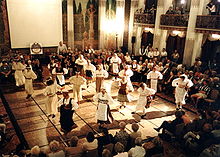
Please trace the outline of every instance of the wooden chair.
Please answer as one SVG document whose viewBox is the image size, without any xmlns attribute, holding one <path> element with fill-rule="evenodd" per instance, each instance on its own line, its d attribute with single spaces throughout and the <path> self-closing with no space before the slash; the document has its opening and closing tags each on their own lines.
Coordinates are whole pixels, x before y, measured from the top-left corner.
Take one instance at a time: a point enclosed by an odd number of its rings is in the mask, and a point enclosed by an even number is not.
<svg viewBox="0 0 220 157">
<path fill-rule="evenodd" d="M 203 100 L 205 100 L 205 103 L 206 101 L 209 105 L 210 108 L 214 102 L 215 104 L 215 102 L 217 99 L 219 95 L 219 91 L 215 89 L 213 89 L 212 91 L 211 89 L 210 97 Z"/>
</svg>

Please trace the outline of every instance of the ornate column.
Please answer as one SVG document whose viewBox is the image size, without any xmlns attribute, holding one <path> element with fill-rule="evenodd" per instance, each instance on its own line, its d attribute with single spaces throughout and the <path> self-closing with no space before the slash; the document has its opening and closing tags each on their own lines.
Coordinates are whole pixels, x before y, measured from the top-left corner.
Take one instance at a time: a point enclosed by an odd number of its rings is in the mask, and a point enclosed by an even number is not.
<svg viewBox="0 0 220 157">
<path fill-rule="evenodd" d="M 134 54 L 136 55 L 134 56 L 139 55 L 139 50 L 141 46 L 141 42 L 142 34 L 143 31 L 141 26 L 138 26 L 137 29 L 136 40 Z"/>
<path fill-rule="evenodd" d="M 73 0 L 68 0 L 67 3 L 67 24 L 68 40 L 68 46 L 70 46 L 73 50 L 74 48 L 74 22 L 73 7 Z"/>
<path fill-rule="evenodd" d="M 193 61 L 192 62 L 193 50 L 196 36 L 195 29 L 196 23 L 196 19 L 198 14 L 199 8 L 199 4 L 200 0 L 192 0 L 191 3 L 190 13 L 189 18 L 187 31 L 186 38 L 184 53 L 183 60 L 183 64 L 185 64 L 189 66 L 191 65 Z"/>
<path fill-rule="evenodd" d="M 165 13 L 172 4 L 172 0 L 158 0 L 157 10 L 156 15 L 155 26 L 154 31 L 154 35 L 153 46 L 154 48 L 158 48 L 162 49 L 166 44 L 167 30 L 161 30 L 160 27 L 160 18 L 162 14 L 166 14 Z"/>
<path fill-rule="evenodd" d="M 138 7 L 138 0 L 131 0 L 131 4 L 130 15 L 129 24 L 129 28 L 128 43 L 128 51 L 131 52 L 132 50 L 132 45 L 131 40 L 132 36 L 135 36 L 134 27 L 134 14 Z"/>
<path fill-rule="evenodd" d="M 121 46 L 123 46 L 123 42 L 124 28 L 124 14 L 125 4 L 125 0 L 117 0 L 116 3 L 116 24 L 117 26 L 115 30 L 116 31 L 115 34 L 116 32 L 115 36 L 116 34 L 118 49 Z"/>
<path fill-rule="evenodd" d="M 106 13 L 105 15 L 106 11 L 106 5 L 105 7 L 106 3 L 106 0 L 100 0 L 99 3 L 99 14 L 98 12 L 99 18 L 98 17 L 99 21 L 98 24 L 99 22 L 99 49 L 104 49 L 105 47 L 104 48 L 105 42 L 104 44 L 105 38 L 105 34 L 104 25 L 105 19 Z"/>
</svg>

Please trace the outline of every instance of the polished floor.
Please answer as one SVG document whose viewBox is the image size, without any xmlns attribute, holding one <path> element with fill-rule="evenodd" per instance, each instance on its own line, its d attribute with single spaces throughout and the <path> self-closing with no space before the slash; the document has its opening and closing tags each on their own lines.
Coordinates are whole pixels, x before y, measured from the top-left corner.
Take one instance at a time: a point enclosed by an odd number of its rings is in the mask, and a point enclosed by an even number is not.
<svg viewBox="0 0 220 157">
<path fill-rule="evenodd" d="M 78 127 L 74 129 L 68 134 L 64 134 L 60 131 L 59 112 L 54 119 L 47 117 L 44 112 L 45 110 L 45 104 L 46 98 L 43 93 L 45 86 L 42 82 L 34 84 L 35 91 L 32 99 L 25 99 L 26 95 L 25 91 L 22 89 L 16 90 L 9 88 L 5 90 L 5 96 L 15 117 L 30 148 L 38 144 L 41 147 L 46 148 L 49 142 L 53 140 L 57 140 L 65 144 L 68 143 L 69 138 L 73 135 L 80 137 L 82 143 L 83 142 L 88 131 L 94 131 L 98 137 L 99 131 L 96 122 L 96 112 L 97 104 L 92 101 L 92 98 L 95 93 L 95 83 L 90 84 L 88 88 L 86 88 L 82 91 L 83 99 L 75 113 L 73 118 Z M 145 139 L 150 136 L 151 137 L 157 136 L 158 133 L 152 128 L 158 127 L 165 120 L 170 120 L 174 119 L 175 104 L 160 98 L 156 96 L 152 103 L 150 108 L 146 109 L 147 114 L 145 118 L 143 119 L 140 118 L 140 114 L 136 114 L 132 115 L 131 112 L 135 109 L 137 98 L 137 92 L 135 91 L 130 94 L 132 101 L 128 103 L 124 109 L 119 109 L 119 104 L 117 101 L 118 83 L 110 80 L 105 80 L 105 83 L 109 90 L 116 103 L 110 106 L 115 121 L 107 126 L 110 130 L 113 135 L 118 131 L 118 125 L 120 121 L 124 121 L 127 123 L 126 130 L 131 133 L 131 124 L 135 122 L 140 126 L 140 130 L 142 133 L 142 138 Z M 186 110 L 186 114 L 193 119 L 197 116 L 190 111 Z M 70 96 L 72 96 L 71 89 L 71 85 L 68 85 L 68 80 L 65 88 L 70 91 Z M 59 95 L 60 99 L 63 95 Z M 9 91 L 14 90 L 13 93 Z"/>
</svg>

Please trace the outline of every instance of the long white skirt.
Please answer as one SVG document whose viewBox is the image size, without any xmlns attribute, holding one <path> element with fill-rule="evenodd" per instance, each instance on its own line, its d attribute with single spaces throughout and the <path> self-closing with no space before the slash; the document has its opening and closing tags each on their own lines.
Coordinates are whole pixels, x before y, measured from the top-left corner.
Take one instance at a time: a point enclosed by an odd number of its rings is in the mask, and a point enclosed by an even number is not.
<svg viewBox="0 0 220 157">
<path fill-rule="evenodd" d="M 16 70 L 15 73 L 14 77 L 15 75 L 16 86 L 21 86 L 25 84 L 25 78 L 22 71 L 21 70 Z"/>
<path fill-rule="evenodd" d="M 139 98 L 137 102 L 136 108 L 136 112 L 138 111 L 142 111 L 140 112 L 145 113 L 145 107 L 147 103 L 147 97 L 145 96 L 139 96 Z"/>
<path fill-rule="evenodd" d="M 175 102 L 178 103 L 185 104 L 186 102 L 185 101 L 185 97 L 187 93 L 187 92 L 184 88 L 180 88 L 176 87 L 175 92 Z"/>
<path fill-rule="evenodd" d="M 25 90 L 28 95 L 32 95 L 34 91 L 32 81 L 32 79 L 26 79 L 25 82 Z"/>
<path fill-rule="evenodd" d="M 151 88 L 155 90 L 157 93 L 157 86 L 158 80 L 154 80 L 152 78 L 150 84 L 151 82 Z"/>
</svg>

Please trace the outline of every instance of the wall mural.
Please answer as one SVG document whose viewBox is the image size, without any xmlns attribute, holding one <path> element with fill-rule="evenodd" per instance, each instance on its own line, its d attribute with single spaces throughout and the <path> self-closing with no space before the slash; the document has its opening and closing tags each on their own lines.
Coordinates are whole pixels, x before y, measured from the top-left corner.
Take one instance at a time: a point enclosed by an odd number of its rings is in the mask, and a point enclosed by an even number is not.
<svg viewBox="0 0 220 157">
<path fill-rule="evenodd" d="M 98 0 L 73 0 L 74 26 L 74 46 L 79 49 L 83 49 L 87 46 L 91 46 L 96 49 L 98 48 Z"/>
<path fill-rule="evenodd" d="M 6 0 L 0 0 L 0 55 L 2 55 L 4 53 L 8 52 L 10 48 L 10 41 L 9 34 L 8 19 L 7 15 Z"/>
</svg>

